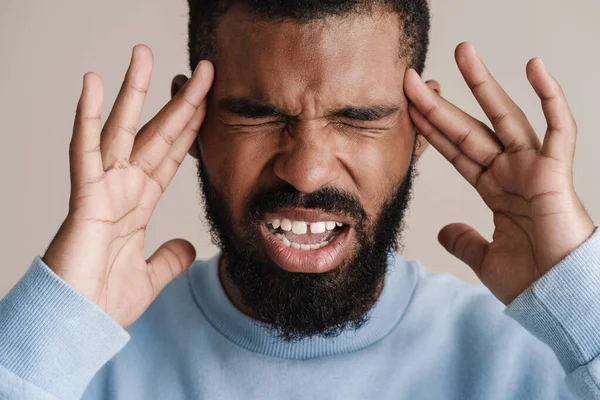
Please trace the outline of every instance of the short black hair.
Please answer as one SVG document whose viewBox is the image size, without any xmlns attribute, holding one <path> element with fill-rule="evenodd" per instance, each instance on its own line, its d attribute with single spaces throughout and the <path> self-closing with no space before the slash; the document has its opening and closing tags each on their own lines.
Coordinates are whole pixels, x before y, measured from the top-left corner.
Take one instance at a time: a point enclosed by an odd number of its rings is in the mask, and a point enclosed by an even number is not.
<svg viewBox="0 0 600 400">
<path fill-rule="evenodd" d="M 419 74 L 423 73 L 429 42 L 430 18 L 429 6 L 427 0 L 188 0 L 189 8 L 188 40 L 189 58 L 190 65 L 192 72 L 201 60 L 206 59 L 214 62 L 217 56 L 216 36 L 215 32 L 220 19 L 234 3 L 242 4 L 246 6 L 259 17 L 268 20 L 290 20 L 302 23 L 325 18 L 331 16 L 341 15 L 369 10 L 374 6 L 382 6 L 398 14 L 399 24 L 403 32 L 399 55 L 409 60 L 409 66 L 415 69 Z"/>
</svg>

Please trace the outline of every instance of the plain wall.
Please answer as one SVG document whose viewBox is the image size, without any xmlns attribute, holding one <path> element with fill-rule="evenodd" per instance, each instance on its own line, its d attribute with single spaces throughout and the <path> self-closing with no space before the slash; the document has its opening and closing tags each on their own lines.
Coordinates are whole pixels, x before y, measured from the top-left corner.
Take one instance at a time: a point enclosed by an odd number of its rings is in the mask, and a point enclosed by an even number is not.
<svg viewBox="0 0 600 400">
<path fill-rule="evenodd" d="M 43 253 L 66 214 L 69 193 L 68 150 L 74 113 L 81 86 L 82 75 L 89 70 L 99 73 L 104 83 L 105 96 L 104 117 L 108 114 L 123 78 L 133 45 L 147 43 L 155 54 L 155 69 L 142 120 L 147 121 L 168 101 L 171 77 L 179 73 L 189 74 L 187 51 L 187 3 L 183 0 L 107 0 L 100 2 L 73 0 L 1 0 L 0 5 L 0 119 L 1 126 L 0 188 L 0 298 L 10 289 L 29 266 L 34 256 Z M 599 0 L 506 0 L 501 2 L 486 0 L 432 0 L 432 41 L 424 78 L 439 80 L 445 97 L 478 118 L 485 117 L 461 78 L 453 57 L 454 48 L 460 41 L 472 41 L 498 80 L 526 113 L 539 134 L 543 135 L 545 126 L 539 103 L 525 76 L 525 64 L 531 57 L 541 56 L 549 70 L 561 81 L 579 125 L 578 149 L 575 165 L 576 189 L 594 220 L 600 222 L 600 189 L 598 185 L 598 149 L 600 145 L 600 102 L 597 95 L 600 91 L 600 54 L 598 50 L 600 6 Z M 404 236 L 407 257 L 421 259 L 430 269 L 452 273 L 470 282 L 478 282 L 471 270 L 447 253 L 437 242 L 437 232 L 447 223 L 459 221 L 471 224 L 489 238 L 493 231 L 492 216 L 477 194 L 434 149 L 430 148 L 419 163 L 420 172 Z M 149 255 L 163 242 L 174 237 L 185 237 L 196 246 L 199 259 L 216 253 L 203 222 L 194 161 L 188 158 L 162 199 L 148 228 L 147 247 Z"/>
</svg>

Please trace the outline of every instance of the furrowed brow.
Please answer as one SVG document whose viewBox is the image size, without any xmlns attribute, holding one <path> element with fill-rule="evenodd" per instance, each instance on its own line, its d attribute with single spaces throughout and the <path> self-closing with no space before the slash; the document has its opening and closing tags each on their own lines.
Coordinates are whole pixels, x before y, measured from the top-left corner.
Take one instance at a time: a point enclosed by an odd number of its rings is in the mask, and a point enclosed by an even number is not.
<svg viewBox="0 0 600 400">
<path fill-rule="evenodd" d="M 376 121 L 389 116 L 397 112 L 400 108 L 396 106 L 369 106 L 365 107 L 347 107 L 334 111 L 331 115 L 335 117 L 348 119 L 362 121 Z"/>
<path fill-rule="evenodd" d="M 225 98 L 219 102 L 220 108 L 232 114 L 247 118 L 256 119 L 260 119 L 273 117 L 284 118 L 288 116 L 285 113 L 274 106 L 244 98 Z"/>
</svg>

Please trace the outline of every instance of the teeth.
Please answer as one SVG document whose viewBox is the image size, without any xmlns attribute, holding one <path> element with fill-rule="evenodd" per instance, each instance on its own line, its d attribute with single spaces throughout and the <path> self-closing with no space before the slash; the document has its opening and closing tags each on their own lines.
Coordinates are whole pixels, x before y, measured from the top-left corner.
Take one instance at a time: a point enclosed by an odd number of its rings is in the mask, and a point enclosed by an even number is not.
<svg viewBox="0 0 600 400">
<path fill-rule="evenodd" d="M 284 220 L 281 220 L 280 226 L 283 231 L 290 231 L 292 228 L 292 223 L 291 221 L 287 219 L 282 219 Z"/>
<path fill-rule="evenodd" d="M 310 251 L 317 250 L 326 246 L 333 241 L 334 237 L 333 237 L 326 241 L 316 244 L 303 244 L 292 242 L 286 238 L 284 234 L 276 233 L 274 236 L 278 238 L 286 247 L 290 247 L 297 250 Z"/>
<path fill-rule="evenodd" d="M 310 226 L 310 233 L 318 234 L 334 230 L 335 228 L 344 226 L 343 222 L 329 221 L 322 221 L 310 223 L 302 221 L 294 221 L 287 219 L 275 219 L 266 224 L 274 229 L 280 229 L 285 232 L 291 231 L 295 234 L 307 234 L 309 231 L 308 227 Z"/>
<path fill-rule="evenodd" d="M 321 233 L 325 232 L 326 228 L 326 223 L 324 222 L 314 222 L 316 223 L 311 223 L 310 226 L 311 233 Z"/>
<path fill-rule="evenodd" d="M 307 232 L 307 223 L 303 221 L 293 221 L 292 224 L 292 232 L 295 234 L 306 234 Z"/>
</svg>

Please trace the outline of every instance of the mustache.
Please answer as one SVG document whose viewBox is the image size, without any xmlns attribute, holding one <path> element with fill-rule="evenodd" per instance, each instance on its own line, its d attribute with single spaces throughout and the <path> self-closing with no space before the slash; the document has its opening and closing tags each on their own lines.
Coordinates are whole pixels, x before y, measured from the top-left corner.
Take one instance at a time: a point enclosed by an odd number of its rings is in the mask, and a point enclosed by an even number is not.
<svg viewBox="0 0 600 400">
<path fill-rule="evenodd" d="M 311 193 L 302 193 L 289 184 L 282 184 L 257 193 L 249 202 L 248 207 L 250 221 L 254 223 L 261 221 L 265 213 L 275 213 L 285 209 L 298 208 L 313 209 L 333 213 L 344 214 L 350 217 L 359 223 L 365 222 L 367 214 L 358 198 L 354 195 L 345 191 L 335 188 L 327 187 Z"/>
</svg>

